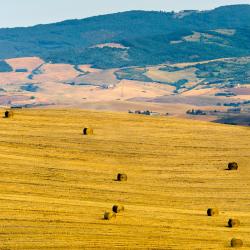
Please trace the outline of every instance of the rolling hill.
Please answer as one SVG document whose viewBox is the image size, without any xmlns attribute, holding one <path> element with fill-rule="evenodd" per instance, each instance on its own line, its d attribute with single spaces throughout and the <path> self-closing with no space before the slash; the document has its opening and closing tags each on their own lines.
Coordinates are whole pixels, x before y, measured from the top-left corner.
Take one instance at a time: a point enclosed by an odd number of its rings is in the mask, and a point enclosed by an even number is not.
<svg viewBox="0 0 250 250">
<path fill-rule="evenodd" d="M 0 29 L 0 107 L 37 107 L 48 106 L 120 111 L 150 111 L 163 115 L 167 114 L 177 116 L 234 124 L 250 125 L 250 5 L 232 5 L 217 8 L 213 10 L 205 11 L 158 12 L 154 11 L 131 11 L 87 18 L 80 20 L 69 20 L 62 22 L 23 28 Z M 201 113 L 205 115 L 195 115 Z"/>
<path fill-rule="evenodd" d="M 229 249 L 231 237 L 241 238 L 244 243 L 243 249 L 250 249 L 250 214 L 249 210 L 250 190 L 249 184 L 250 132 L 249 128 L 163 117 L 154 117 L 104 112 L 92 112 L 80 110 L 16 110 L 13 118 L 0 120 L 0 154 L 1 158 L 0 201 L 1 212 L 0 249 L 165 249 Z M 125 212 L 118 215 L 116 219 L 108 221 L 103 220 L 103 213 L 110 210 L 112 206 L 117 203 L 125 205 Z M 236 228 L 226 228 L 228 219 L 232 217 L 240 218 L 241 226 Z M 220 214 L 214 217 L 205 216 L 208 207 L 218 207 Z M 235 160 L 239 165 L 239 171 L 226 171 L 227 163 Z M 114 181 L 118 173 L 125 173 L 129 176 L 127 183 Z M 94 127 L 94 136 L 82 136 L 83 127 Z"/>
<path fill-rule="evenodd" d="M 25 58 L 14 58 L 5 60 L 0 71 L 0 106 L 5 107 L 21 107 L 25 108 L 46 106 L 55 108 L 62 107 L 120 111 L 127 112 L 131 110 L 152 111 L 159 115 L 167 115 L 222 122 L 225 123 L 245 125 L 250 125 L 250 57 L 220 59 L 200 62 L 172 64 L 164 64 L 142 67 L 133 67 L 106 69 L 100 69 L 94 68 L 90 65 L 53 64 L 36 57 L 27 57 Z M 185 114 L 189 110 L 202 110 L 206 115 L 195 115 Z"/>
<path fill-rule="evenodd" d="M 35 56 L 43 58 L 46 62 L 77 64 L 91 64 L 99 68 L 113 68 L 129 66 L 139 66 L 157 64 L 168 62 L 174 63 L 180 62 L 209 60 L 219 58 L 246 56 L 250 55 L 250 25 L 250 5 L 234 5 L 221 7 L 208 11 L 184 11 L 179 13 L 171 12 L 157 12 L 133 11 L 100 16 L 79 20 L 70 20 L 58 23 L 24 28 L 0 29 L 0 59 Z"/>
</svg>

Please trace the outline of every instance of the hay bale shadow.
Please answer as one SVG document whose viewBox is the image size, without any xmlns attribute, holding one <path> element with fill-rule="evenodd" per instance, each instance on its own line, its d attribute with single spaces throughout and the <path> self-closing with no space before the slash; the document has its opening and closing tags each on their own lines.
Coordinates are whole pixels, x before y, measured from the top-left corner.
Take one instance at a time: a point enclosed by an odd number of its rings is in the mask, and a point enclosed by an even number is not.
<svg viewBox="0 0 250 250">
<path fill-rule="evenodd" d="M 93 128 L 84 128 L 82 134 L 85 135 L 93 135 L 94 133 L 94 132 Z"/>
<path fill-rule="evenodd" d="M 10 111 L 8 110 L 4 112 L 4 114 L 3 118 L 7 119 L 8 118 L 12 118 L 14 115 L 13 111 Z"/>
<path fill-rule="evenodd" d="M 228 168 L 227 168 L 229 171 L 238 170 L 238 166 L 237 162 L 232 162 L 228 163 Z"/>
<path fill-rule="evenodd" d="M 112 212 L 106 212 L 108 211 L 104 212 L 103 218 L 101 219 L 106 220 L 110 220 L 116 218 L 116 212 L 115 214 L 112 210 Z"/>
<path fill-rule="evenodd" d="M 218 208 L 208 208 L 207 211 L 207 216 L 211 217 L 214 216 L 218 216 L 219 215 L 219 211 Z"/>
<path fill-rule="evenodd" d="M 112 211 L 117 214 L 123 212 L 124 212 L 125 209 L 123 205 L 115 205 L 112 207 Z"/>
<path fill-rule="evenodd" d="M 241 239 L 233 238 L 230 243 L 231 247 L 236 248 L 242 247 L 243 245 L 243 241 Z"/>
<path fill-rule="evenodd" d="M 117 181 L 127 181 L 128 178 L 126 174 L 122 173 L 119 173 L 117 176 Z"/>
</svg>

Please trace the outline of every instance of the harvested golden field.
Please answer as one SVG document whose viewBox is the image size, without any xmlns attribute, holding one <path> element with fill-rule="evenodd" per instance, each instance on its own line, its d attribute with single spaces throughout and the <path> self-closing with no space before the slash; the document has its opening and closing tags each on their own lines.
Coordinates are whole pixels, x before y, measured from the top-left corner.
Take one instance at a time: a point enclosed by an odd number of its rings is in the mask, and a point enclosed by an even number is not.
<svg viewBox="0 0 250 250">
<path fill-rule="evenodd" d="M 151 117 L 114 113 L 91 112 L 75 110 L 17 110 L 13 118 L 6 119 L 2 118 L 0 124 L 0 200 L 0 249 L 118 249 L 230 249 L 230 239 L 234 237 L 244 240 L 244 249 L 250 249 L 250 128 L 162 117 Z M 111 220 L 103 220 L 104 211 L 110 211 L 114 204 L 123 204 L 126 210 Z M 225 171 L 229 161 L 237 161 L 240 168 L 236 171 Z M 240 219 L 241 225 L 235 228 L 226 227 L 230 218 Z M 212 217 L 206 215 L 207 208 L 219 208 L 219 215 Z M 129 178 L 126 182 L 114 181 L 118 173 L 126 173 Z M 86 127 L 93 127 L 94 135 L 83 136 L 81 130 Z"/>
</svg>

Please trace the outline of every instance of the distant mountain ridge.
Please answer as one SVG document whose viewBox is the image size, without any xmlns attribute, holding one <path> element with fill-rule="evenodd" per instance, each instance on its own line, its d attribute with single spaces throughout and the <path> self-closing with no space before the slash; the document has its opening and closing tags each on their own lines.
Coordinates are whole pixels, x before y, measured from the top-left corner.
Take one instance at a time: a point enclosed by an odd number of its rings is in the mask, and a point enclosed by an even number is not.
<svg viewBox="0 0 250 250">
<path fill-rule="evenodd" d="M 99 68 L 117 68 L 131 66 L 140 66 L 158 64 L 168 62 L 174 63 L 179 62 L 209 60 L 218 58 L 248 56 L 250 55 L 250 5 L 234 5 L 216 8 L 210 11 L 184 11 L 179 13 L 169 12 L 143 11 L 132 11 L 93 17 L 80 20 L 70 20 L 52 24 L 40 25 L 24 28 L 0 29 L 0 59 L 33 56 L 37 56 L 54 63 L 91 64 Z"/>
</svg>

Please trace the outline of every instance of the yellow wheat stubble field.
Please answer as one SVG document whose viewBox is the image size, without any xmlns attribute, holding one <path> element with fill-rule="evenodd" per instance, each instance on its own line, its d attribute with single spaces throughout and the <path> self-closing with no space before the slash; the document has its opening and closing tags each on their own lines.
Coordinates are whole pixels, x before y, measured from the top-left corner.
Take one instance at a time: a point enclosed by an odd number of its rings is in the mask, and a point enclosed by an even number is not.
<svg viewBox="0 0 250 250">
<path fill-rule="evenodd" d="M 136 249 L 230 249 L 230 240 L 234 237 L 242 239 L 244 243 L 243 249 L 250 249 L 250 128 L 163 117 L 149 117 L 137 115 L 70 110 L 15 110 L 14 118 L 0 120 L 0 249 Z M 110 211 L 114 204 L 123 204 L 126 210 L 110 221 L 103 220 L 104 211 Z M 227 220 L 234 217 L 242 221 L 239 228 L 227 228 Z M 239 171 L 226 171 L 227 163 L 235 160 L 239 165 Z M 217 216 L 208 217 L 205 212 L 211 207 L 217 207 L 221 213 Z M 114 181 L 118 173 L 126 173 L 129 178 L 126 182 Z M 83 136 L 81 131 L 85 127 L 94 128 L 94 135 Z"/>
</svg>

